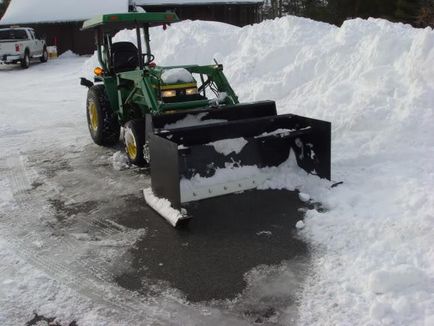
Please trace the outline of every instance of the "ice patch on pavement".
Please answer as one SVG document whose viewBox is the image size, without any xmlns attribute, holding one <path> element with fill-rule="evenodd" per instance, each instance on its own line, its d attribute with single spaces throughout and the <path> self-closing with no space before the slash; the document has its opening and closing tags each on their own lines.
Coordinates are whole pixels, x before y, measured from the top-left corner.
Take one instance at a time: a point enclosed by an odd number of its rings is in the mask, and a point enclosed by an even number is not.
<svg viewBox="0 0 434 326">
<path fill-rule="evenodd" d="M 113 168 L 118 171 L 121 171 L 126 169 L 130 167 L 130 165 L 128 157 L 125 152 L 121 151 L 118 151 L 114 153 L 111 158 Z"/>
</svg>

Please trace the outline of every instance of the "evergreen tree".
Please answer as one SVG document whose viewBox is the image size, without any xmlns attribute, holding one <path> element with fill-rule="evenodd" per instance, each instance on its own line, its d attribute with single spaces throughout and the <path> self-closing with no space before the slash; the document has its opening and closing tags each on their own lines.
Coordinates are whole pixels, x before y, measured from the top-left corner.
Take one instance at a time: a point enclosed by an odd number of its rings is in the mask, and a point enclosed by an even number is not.
<svg viewBox="0 0 434 326">
<path fill-rule="evenodd" d="M 359 17 L 364 18 L 374 17 L 387 19 L 391 21 L 398 21 L 411 24 L 418 27 L 434 26 L 434 0 L 266 0 L 266 4 L 264 7 L 264 17 L 271 18 L 288 14 L 306 17 L 338 25 L 341 25 L 346 19 Z"/>
<path fill-rule="evenodd" d="M 395 16 L 397 20 L 402 22 L 411 24 L 415 24 L 421 8 L 422 6 L 422 1 L 418 0 L 397 0 L 396 7 Z"/>
<path fill-rule="evenodd" d="M 434 0 L 424 0 L 420 9 L 419 12 L 418 16 L 416 20 L 416 26 L 423 27 L 429 26 L 434 27 Z"/>
</svg>

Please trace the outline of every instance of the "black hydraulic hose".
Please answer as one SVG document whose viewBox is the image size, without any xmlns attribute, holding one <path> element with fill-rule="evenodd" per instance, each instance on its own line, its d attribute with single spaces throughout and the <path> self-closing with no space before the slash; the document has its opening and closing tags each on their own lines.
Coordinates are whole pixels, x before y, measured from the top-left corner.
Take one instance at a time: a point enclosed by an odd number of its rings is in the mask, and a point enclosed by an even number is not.
<svg viewBox="0 0 434 326">
<path fill-rule="evenodd" d="M 140 70 L 143 70 L 144 68 L 143 58 L 142 55 L 142 47 L 140 27 L 137 21 L 136 22 L 136 33 L 137 37 L 138 57 Z"/>
</svg>

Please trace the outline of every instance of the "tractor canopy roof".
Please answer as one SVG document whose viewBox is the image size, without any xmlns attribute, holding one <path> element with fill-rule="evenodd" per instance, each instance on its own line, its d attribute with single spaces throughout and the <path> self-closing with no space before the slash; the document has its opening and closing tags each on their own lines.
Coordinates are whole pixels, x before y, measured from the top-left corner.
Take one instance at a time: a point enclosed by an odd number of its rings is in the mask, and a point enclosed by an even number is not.
<svg viewBox="0 0 434 326">
<path fill-rule="evenodd" d="M 109 30 L 120 27 L 125 28 L 134 28 L 137 24 L 142 25 L 147 25 L 150 27 L 168 24 L 178 22 L 179 20 L 178 16 L 174 13 L 168 12 L 160 12 L 138 13 L 132 13 L 106 14 L 97 16 L 84 22 L 82 30 L 93 29 L 102 27 L 103 30 Z"/>
</svg>

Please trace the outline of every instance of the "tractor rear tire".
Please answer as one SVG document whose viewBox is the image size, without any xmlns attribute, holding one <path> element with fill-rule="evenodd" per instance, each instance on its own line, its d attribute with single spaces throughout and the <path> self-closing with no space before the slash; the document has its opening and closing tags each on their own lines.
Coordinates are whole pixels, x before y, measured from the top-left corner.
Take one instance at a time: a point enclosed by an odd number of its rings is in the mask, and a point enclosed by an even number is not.
<svg viewBox="0 0 434 326">
<path fill-rule="evenodd" d="M 90 86 L 87 97 L 87 120 L 90 133 L 93 140 L 97 145 L 106 146 L 110 146 L 115 144 L 119 141 L 120 133 L 120 126 L 116 115 L 113 111 L 110 104 L 104 85 L 95 85 L 91 87 Z"/>
<path fill-rule="evenodd" d="M 130 162 L 131 163 L 140 167 L 146 166 L 148 163 L 144 155 L 144 148 L 146 144 L 146 127 L 145 120 L 141 119 L 135 119 L 127 122 L 124 127 L 125 127 L 124 135 L 125 149 L 127 155 Z"/>
</svg>

